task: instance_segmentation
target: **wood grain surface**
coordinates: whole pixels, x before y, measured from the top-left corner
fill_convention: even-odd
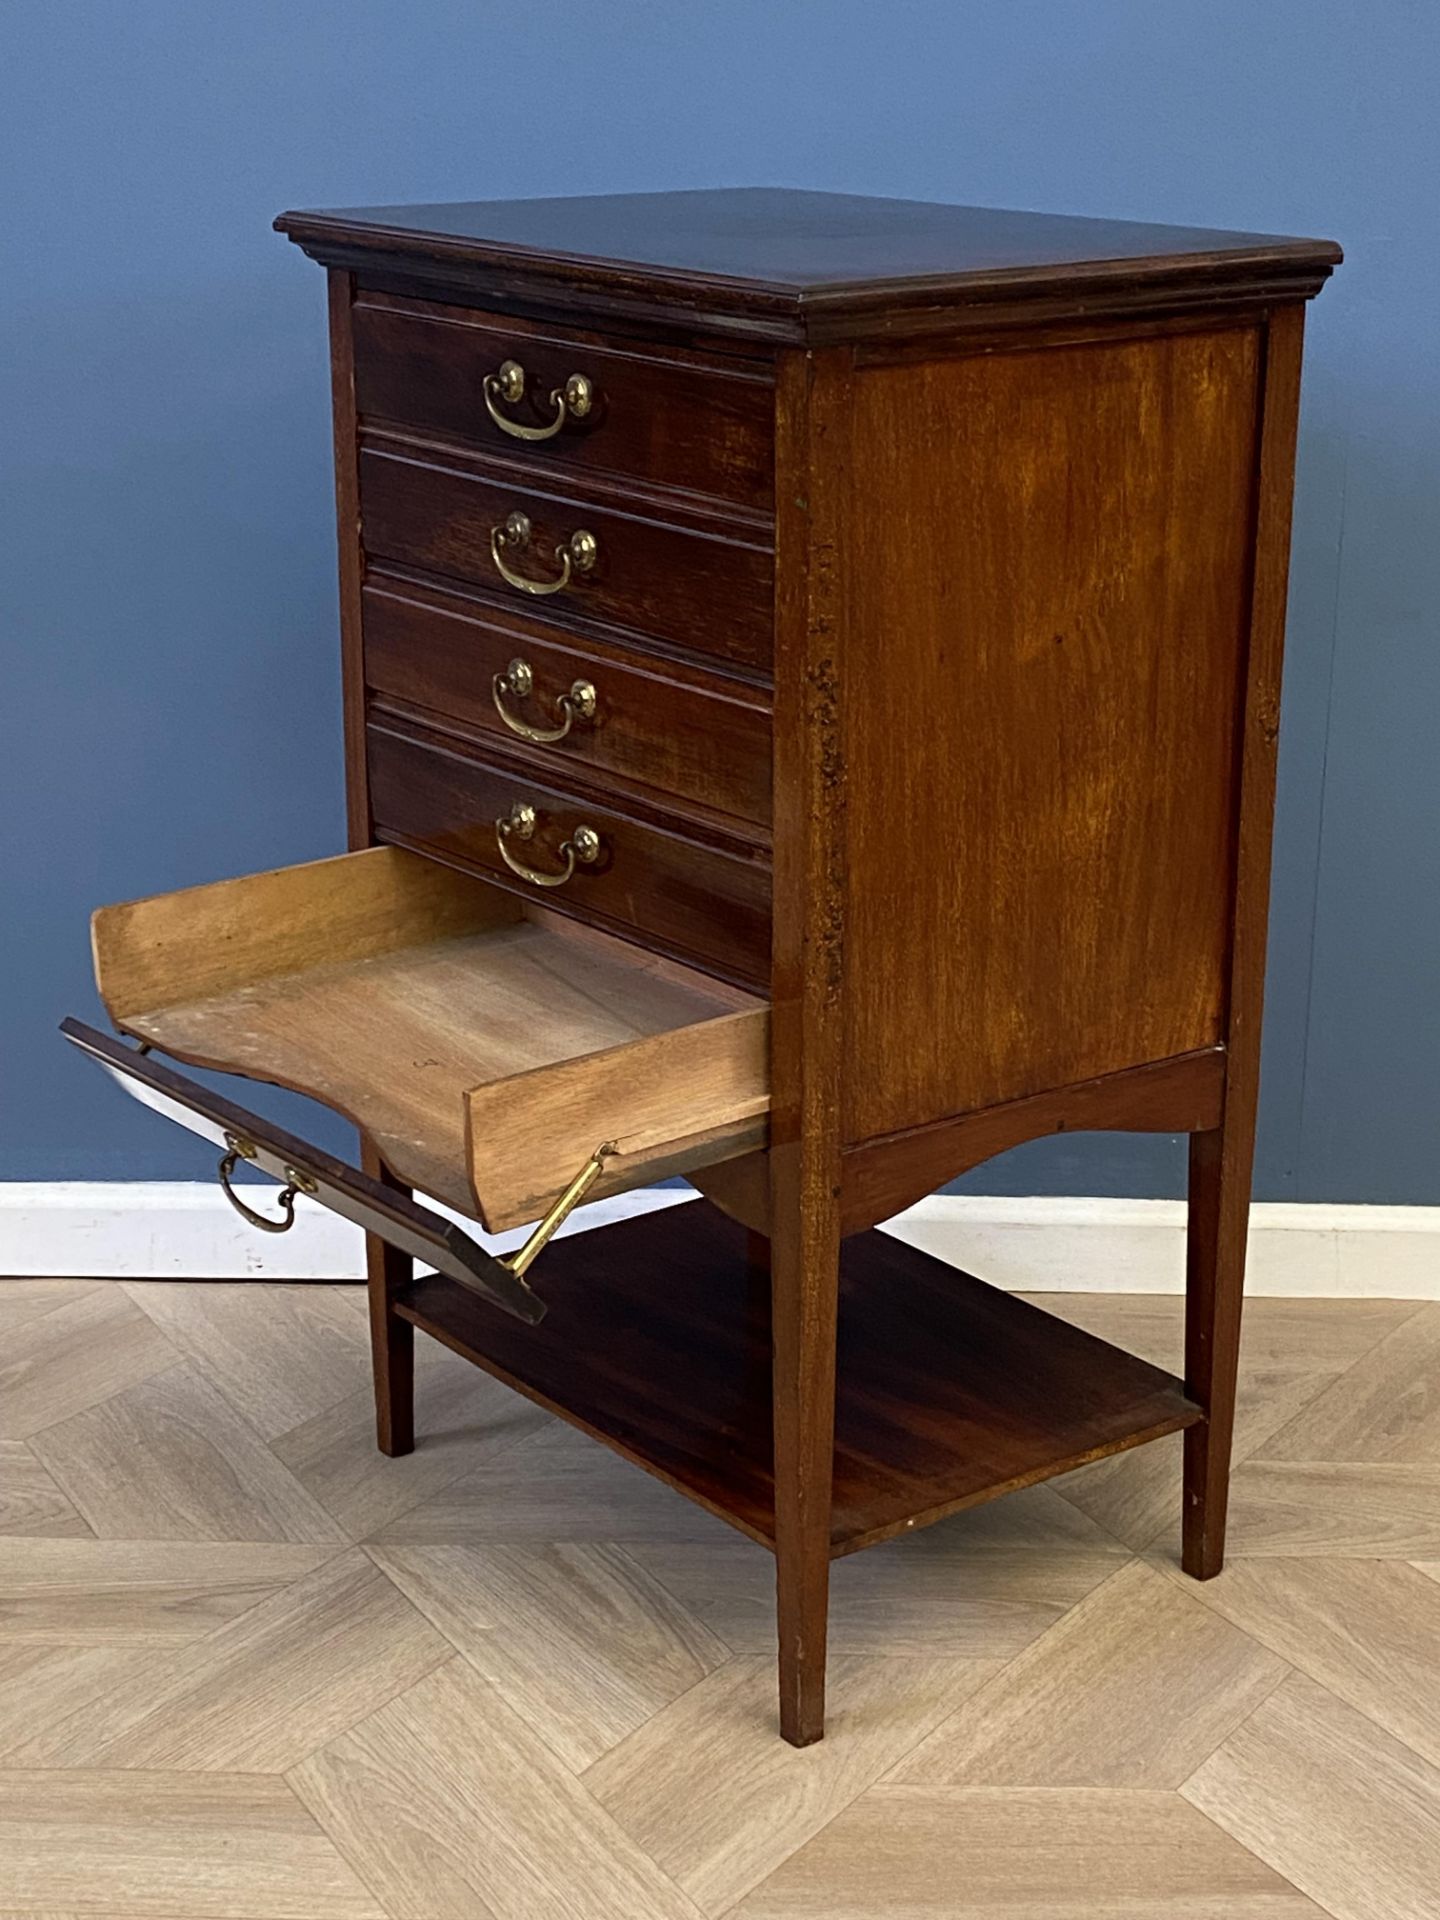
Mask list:
[[[880,1786],[863,1796],[733,1910],[739,1920],[954,1920],[1114,1920],[1114,1916],[1185,1916],[1185,1920],[1323,1920],[1324,1912],[1249,1851],[1171,1793],[1141,1789],[956,1789]]]
[[[539,1736],[467,1663],[457,1658],[306,1760],[290,1778],[298,1794],[385,1901],[389,1911],[436,1919],[532,1920],[583,1899],[591,1913],[627,1914],[630,1920],[694,1920],[695,1907],[545,1746]],[[412,1782],[423,1777],[427,1790],[416,1796]]]
[[[1174,1377],[881,1233],[845,1242],[838,1294],[838,1366],[833,1447],[827,1447],[826,1560],[1182,1426],[1196,1417]],[[419,1279],[397,1302],[398,1313],[766,1544],[777,1541],[770,1326],[765,1296],[747,1283],[743,1231],[701,1202],[614,1224],[546,1250],[543,1286],[548,1312],[539,1329],[510,1321],[440,1276]]]
[[[850,535],[842,554],[848,653],[864,688],[846,703],[848,909],[845,1131],[855,1141],[1214,1046],[1222,1039],[1235,803],[1237,688],[1244,655],[1259,343],[1253,330],[1233,329],[864,370],[855,380]]]
[[[1157,315],[1316,292],[1342,255],[1331,241],[762,187],[284,213],[274,223],[320,262],[361,270],[367,282],[431,294],[438,288],[471,303],[619,325],[630,332],[663,328],[667,339],[720,338],[737,350],[776,342],[809,345],[868,337],[942,339],[1000,324],[1102,314]]]
[[[572,1338],[515,1344],[442,1280],[405,1290],[402,1268],[372,1245],[378,1431],[388,1454],[411,1449],[411,1321],[775,1547],[782,1732],[796,1746],[822,1734],[830,1557],[1184,1427],[1184,1566],[1205,1579],[1222,1565],[1235,1415],[1301,311],[1341,256],[1333,243],[761,189],[284,215],[278,226],[332,269],[352,810],[365,832],[524,891],[558,874],[554,909],[770,998],[767,1138],[716,1036],[760,1036],[758,1021],[654,1032],[619,1052],[637,1082],[678,1081],[695,1110],[656,1120],[652,1174],[688,1167],[747,1230],[723,1279],[711,1247],[603,1240],[586,1294],[563,1251],[549,1268]],[[951,1277],[944,1285],[861,1230],[994,1151],[1084,1124],[1190,1134],[1189,1308],[1184,1383]],[[488,1222],[537,1206],[562,1174],[555,1116],[609,1114],[609,1067],[572,1060],[469,1097],[471,1183]],[[623,723],[597,752],[526,740],[482,708],[510,622],[544,644],[541,708],[592,643],[618,676]],[[517,415],[537,426],[582,356],[593,354],[598,406],[541,441],[516,437]],[[727,708],[710,757],[689,745],[704,708],[748,685],[735,788],[718,769],[739,715]],[[514,1132],[536,1169],[522,1198],[503,1166],[480,1194],[481,1153]],[[773,679],[769,826],[753,795],[767,675]],[[484,406],[498,352],[529,362],[526,394]],[[366,682],[362,567],[376,571],[377,675]],[[376,1168],[424,1187],[447,1159],[403,1164],[375,1137]],[[1105,1509],[1133,1539],[1160,1478]],[[595,565],[560,576],[563,544],[581,526],[597,538]],[[497,824],[521,801],[537,816],[520,860]],[[688,1330],[644,1275],[682,1273]],[[581,823],[599,832],[599,858],[566,874]],[[512,512],[532,531],[495,542]]]
[[[751,836],[704,832],[692,816],[684,818],[587,782],[567,767],[559,779],[489,743],[482,753],[412,721],[373,721],[368,733],[369,779],[377,834],[486,876],[502,889],[633,941],[644,951],[663,953],[764,994],[770,977],[771,883],[769,848]],[[517,874],[501,852],[498,825],[519,804],[533,808],[537,824],[530,840],[508,843],[515,860],[551,879],[565,870],[563,848],[576,828],[588,825],[600,838],[599,858],[577,866],[564,885],[550,890]]]
[[[396,424],[471,444],[539,471],[598,471],[689,494],[708,495],[763,512],[773,496],[772,390],[768,368],[674,346],[656,349],[561,325],[539,326],[515,316],[365,292],[353,311],[356,399],[361,418]],[[484,381],[509,359],[523,365],[526,393],[518,404],[496,401],[496,411],[513,424],[532,429],[552,425],[557,413],[550,396],[579,373],[593,388],[588,412],[581,419],[567,414],[560,431],[542,442],[508,437],[485,406]]]
[[[765,1007],[706,977],[546,914],[530,913],[513,896],[401,849],[379,849],[106,910],[95,920],[99,977],[117,1021],[179,1059],[293,1087],[353,1118],[396,1175],[497,1230],[536,1219],[607,1139],[620,1147],[599,1191],[662,1177],[763,1143],[769,1102]],[[649,1039],[661,1047],[627,1059],[623,1047]],[[543,1081],[547,1069],[561,1074],[552,1092]]]
[[[697,809],[764,826],[771,816],[769,701],[764,690],[593,636],[578,637],[528,611],[501,610],[409,580],[374,572],[364,590],[365,672],[373,711],[441,722],[478,745],[487,740],[515,750],[516,736],[497,709],[493,683],[519,658],[534,672],[534,695],[524,700],[505,694],[505,711],[518,723],[541,729],[559,725],[558,700],[580,679],[595,687],[594,721],[577,721],[561,742],[525,748],[536,775],[554,781],[568,765],[622,793],[638,789],[683,811]]]
[[[362,1290],[158,1283],[133,1290],[171,1366],[138,1384],[80,1369],[91,1402],[3,1451],[9,1467],[55,1441],[73,1497],[98,1523],[183,1514],[188,1539],[116,1540],[0,1534],[0,1907],[4,1920],[468,1920],[740,1915],[742,1920],[1115,1920],[1433,1920],[1440,1844],[1440,1685],[1431,1655],[1440,1582],[1440,1460],[1411,1435],[1407,1461],[1274,1460],[1263,1471],[1288,1476],[1290,1507],[1236,1474],[1233,1566],[1202,1588],[1180,1575],[1167,1547],[1137,1561],[1053,1480],[835,1564],[827,1739],[799,1753],[774,1738],[769,1557],[657,1481],[420,1338],[417,1452],[390,1462],[370,1451]],[[1291,1414],[1326,1403],[1326,1432],[1369,1431],[1387,1367],[1408,1403],[1405,1325],[1430,1313],[1411,1302],[1269,1301],[1247,1319],[1244,1368],[1254,1381],[1285,1368]],[[175,1372],[223,1384],[244,1489],[281,1485],[257,1464],[267,1452],[349,1536],[373,1526],[384,1536],[364,1551],[227,1538],[238,1509],[189,1386],[173,1397]],[[63,1377],[79,1303],[123,1296],[116,1284],[0,1282],[0,1327],[28,1328],[32,1363]],[[1179,1299],[1069,1296],[1047,1303],[1159,1365],[1174,1365],[1182,1341]],[[291,1306],[301,1294],[347,1314],[363,1341],[353,1352]],[[1154,1448],[1115,1456],[1115,1473],[1141,1473]],[[1430,1557],[1406,1564],[1428,1516]],[[947,1776],[898,1785],[910,1767]]]
[[[191,1773],[37,1772],[0,1773],[0,1904],[7,1908],[123,1912],[155,1916],[157,1920],[249,1920],[253,1915],[306,1914],[333,1920],[379,1920],[384,1910],[283,1781],[235,1774],[212,1778]]]
[[[948,1720],[895,1771],[897,1783],[988,1787],[1054,1785],[1085,1787],[1179,1786],[1232,1729],[1239,1726],[1285,1676],[1287,1665],[1149,1567],[1128,1564],[1087,1595],[1056,1628],[1027,1647],[995,1680]]]
[[[1312,1681],[1294,1675],[1184,1784],[1183,1796],[1342,1920],[1436,1920],[1440,1904],[1440,1772]]]
[[[379,559],[484,588],[498,604],[526,608],[527,595],[506,582],[494,560],[491,532],[518,511],[531,522],[531,540],[525,552],[505,551],[506,566],[527,579],[548,584],[560,575],[554,549],[582,528],[595,535],[599,554],[591,571],[573,573],[563,590],[546,598],[547,609],[583,634],[590,624],[648,637],[762,673],[768,668],[771,650],[773,563],[769,533],[713,514],[685,515],[675,508],[642,516],[596,490],[555,491],[456,450],[440,455],[419,443],[373,433],[362,435],[359,465],[360,504],[367,552]]]

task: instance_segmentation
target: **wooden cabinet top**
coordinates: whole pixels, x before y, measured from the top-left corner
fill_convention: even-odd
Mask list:
[[[520,307],[619,316],[763,342],[809,344],[962,331],[997,323],[1145,312],[1312,295],[1343,256],[1334,241],[759,187],[749,188],[286,212],[274,224],[322,263]]]

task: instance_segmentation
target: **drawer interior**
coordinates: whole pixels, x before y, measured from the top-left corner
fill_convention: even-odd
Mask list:
[[[116,1027],[183,1061],[293,1088],[345,1114],[370,1138],[396,1177],[498,1231],[538,1219],[601,1143],[613,1142],[596,1196],[742,1154],[765,1142],[768,1122],[768,1006],[761,1000],[615,938],[577,925],[423,856],[388,846],[101,909],[92,924],[97,984]]]

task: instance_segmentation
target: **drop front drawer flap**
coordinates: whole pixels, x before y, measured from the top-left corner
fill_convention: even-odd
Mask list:
[[[458,1226],[415,1200],[171,1069],[154,1054],[71,1018],[61,1022],[61,1033],[142,1103],[223,1150],[216,1173],[232,1205],[256,1227],[279,1233],[293,1224],[295,1199],[301,1193],[459,1283],[531,1326],[544,1317],[546,1302],[526,1285],[523,1274],[533,1256],[529,1241],[521,1255],[503,1259],[488,1252]],[[241,1160],[283,1184],[278,1213],[260,1212],[255,1190],[236,1191],[230,1177]],[[553,1229],[548,1220],[531,1237],[541,1244]]]
[[[612,1143],[595,1196],[747,1152],[767,1137],[769,1012],[764,1003],[608,936],[563,921],[476,879],[399,848],[380,848],[101,909],[92,921],[97,985],[117,1027],[180,1060],[294,1088],[343,1113],[363,1130],[397,1178],[497,1231],[535,1221],[555,1202],[601,1143]]]

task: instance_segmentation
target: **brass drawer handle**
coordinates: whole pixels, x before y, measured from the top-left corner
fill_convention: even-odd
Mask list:
[[[518,876],[535,886],[551,889],[565,885],[573,876],[577,864],[592,865],[599,860],[602,850],[601,838],[594,828],[579,824],[558,850],[566,864],[559,873],[546,873],[527,866],[511,852],[510,840],[528,840],[534,836],[537,820],[535,809],[526,803],[515,803],[508,814],[495,822],[498,849],[507,867]]]
[[[536,744],[551,744],[566,738],[576,720],[593,721],[597,708],[597,694],[593,683],[577,678],[567,692],[557,697],[556,706],[562,718],[558,726],[547,728],[536,727],[515,716],[504,703],[507,694],[519,699],[527,699],[534,689],[534,675],[530,664],[521,657],[511,661],[504,673],[495,675],[492,684],[492,695],[495,708],[506,728],[519,737]]]
[[[592,382],[581,373],[570,374],[563,387],[552,390],[548,399],[556,411],[553,420],[544,426],[529,427],[512,420],[500,412],[497,402],[514,405],[523,399],[527,382],[525,370],[518,361],[506,359],[496,373],[487,375],[483,382],[483,394],[488,413],[497,426],[509,436],[528,442],[545,441],[557,435],[568,418],[583,419],[591,412],[594,396]]]
[[[578,529],[553,550],[561,570],[559,576],[551,581],[535,580],[513,571],[502,557],[501,548],[507,547],[520,552],[529,546],[532,530],[528,516],[517,510],[491,529],[491,553],[496,569],[507,583],[521,591],[534,596],[547,596],[560,592],[570,583],[572,572],[587,573],[593,568],[598,557],[598,543],[594,535],[585,529]]]
[[[239,1159],[254,1160],[257,1156],[257,1149],[253,1142],[242,1136],[227,1132],[224,1137],[227,1150],[218,1163],[217,1174],[224,1194],[236,1211],[253,1227],[269,1233],[283,1233],[294,1225],[294,1204],[297,1193],[315,1194],[318,1183],[309,1175],[289,1165],[284,1168],[286,1183],[278,1197],[282,1212],[281,1219],[271,1219],[255,1211],[242,1200],[229,1179]]]

